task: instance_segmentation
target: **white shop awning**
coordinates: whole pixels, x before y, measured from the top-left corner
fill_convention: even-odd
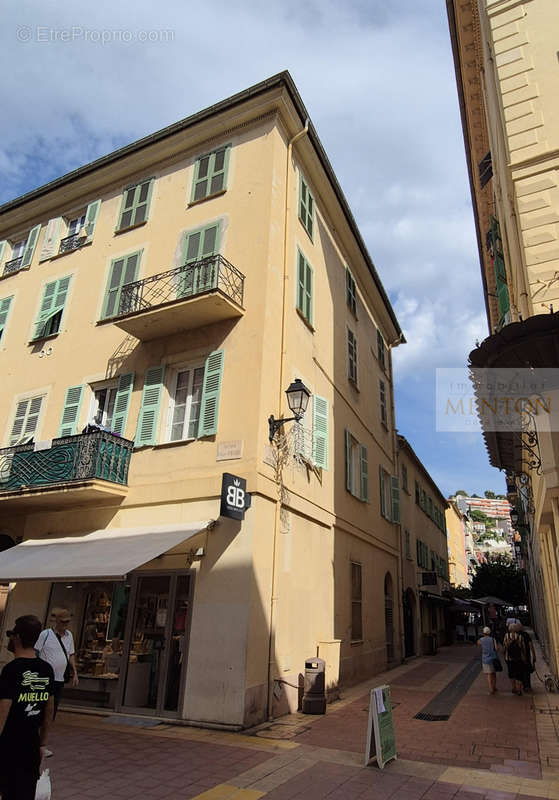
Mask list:
[[[100,579],[123,580],[128,573],[211,526],[211,520],[189,523],[160,526],[129,528],[118,528],[97,530],[83,536],[58,538],[30,539],[0,553],[0,581],[14,582],[20,580],[79,580]]]

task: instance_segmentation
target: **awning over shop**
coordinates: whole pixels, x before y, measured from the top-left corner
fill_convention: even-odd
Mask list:
[[[30,539],[0,553],[0,581],[37,580],[87,580],[92,579],[123,580],[128,573],[209,527],[210,520],[189,523],[160,526],[129,528],[118,528],[97,530],[83,536],[56,538]]]
[[[420,591],[419,593],[420,597],[426,600],[433,602],[437,602],[441,604],[448,604],[452,602],[450,599],[433,593]]]

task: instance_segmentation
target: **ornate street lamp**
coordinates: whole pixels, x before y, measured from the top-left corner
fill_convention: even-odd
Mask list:
[[[276,432],[281,429],[285,422],[294,421],[299,421],[306,411],[311,394],[310,392],[300,379],[296,378],[286,390],[286,394],[289,407],[294,416],[290,418],[275,419],[273,415],[268,418],[269,428],[269,440],[272,444]]]

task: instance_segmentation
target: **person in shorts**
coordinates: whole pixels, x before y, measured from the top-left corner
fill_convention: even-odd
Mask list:
[[[497,652],[498,645],[491,633],[490,627],[484,627],[482,636],[477,643],[481,650],[482,670],[487,676],[489,691],[490,694],[495,694],[497,690],[496,683],[496,672],[494,664],[495,659],[498,657]]]
[[[41,629],[41,622],[36,616],[27,615],[17,618],[13,629],[6,632],[9,639],[8,649],[15,655],[14,659],[3,668],[0,674],[0,790],[3,800],[34,800],[37,782],[40,776],[41,761],[53,715],[54,672],[51,666],[35,655],[34,646]]]

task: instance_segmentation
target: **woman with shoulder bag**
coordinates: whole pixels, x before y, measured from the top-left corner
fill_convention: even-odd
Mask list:
[[[512,689],[512,694],[522,695],[522,688],[527,659],[526,654],[526,650],[524,641],[519,632],[520,623],[514,623],[509,625],[509,631],[506,635],[503,644],[509,677],[511,681]]]
[[[483,627],[483,636],[479,639],[477,643],[481,648],[482,671],[487,675],[489,690],[489,694],[493,695],[497,692],[496,681],[496,672],[503,670],[497,652],[498,646],[496,641],[491,635],[491,631],[489,627]]]
[[[71,682],[72,687],[76,687],[78,683],[78,678],[75,661],[75,653],[73,637],[71,632],[67,627],[71,620],[71,616],[68,610],[63,608],[53,608],[49,617],[50,626],[41,632],[35,644],[36,655],[51,665],[54,672],[54,706],[53,721],[55,717],[62,691],[66,682]],[[46,756],[52,755],[52,751],[47,751]]]

